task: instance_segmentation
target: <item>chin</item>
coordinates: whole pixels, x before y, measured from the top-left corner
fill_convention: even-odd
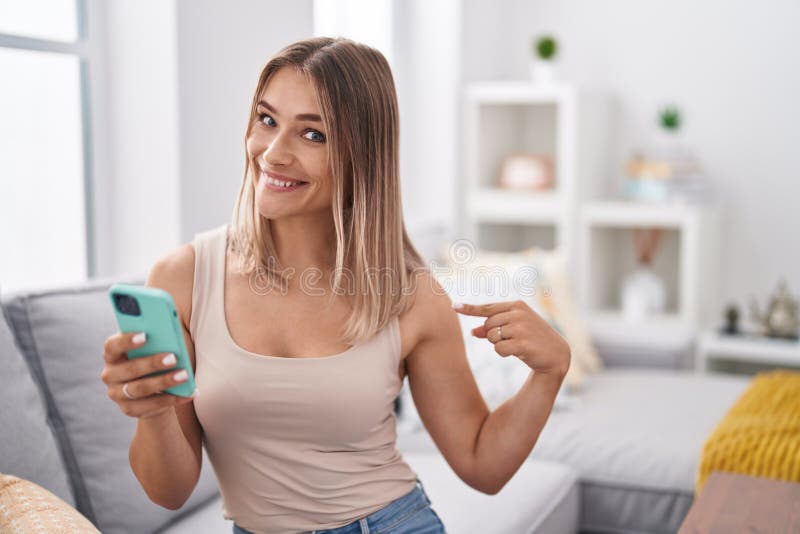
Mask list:
[[[257,208],[259,214],[262,218],[273,220],[288,216],[293,215],[293,212],[283,209],[272,207],[263,206],[259,204]]]

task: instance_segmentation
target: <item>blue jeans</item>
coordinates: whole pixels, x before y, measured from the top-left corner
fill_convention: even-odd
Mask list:
[[[421,480],[417,479],[417,484],[412,491],[388,504],[383,508],[363,518],[334,529],[312,531],[310,534],[446,534],[444,526],[438,515],[431,506],[431,502],[422,484]],[[233,534],[253,534],[234,523],[233,528]]]

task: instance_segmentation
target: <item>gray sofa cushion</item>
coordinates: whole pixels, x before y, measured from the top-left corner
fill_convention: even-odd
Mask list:
[[[52,432],[47,422],[46,410],[40,392],[31,375],[27,365],[15,342],[4,315],[0,312],[0,437],[0,473],[9,474],[31,481],[45,488],[69,504],[74,506],[75,502],[71,492],[66,470],[63,465],[61,456]]]
[[[676,532],[693,501],[695,479],[704,444],[709,434],[750,382],[748,377],[725,375],[708,375],[676,370],[608,369],[591,377],[586,389],[573,409],[553,413],[533,450],[532,457],[563,462],[575,467],[582,475],[582,505],[581,528],[588,530],[606,532]]]
[[[472,489],[457,477],[438,451],[425,453],[402,453],[405,459],[418,475],[431,501],[431,506],[444,523],[448,534],[574,534],[578,529],[579,497],[576,472],[567,466],[549,462],[525,461],[512,480],[496,495],[487,495]],[[214,534],[230,532],[233,522],[222,517],[221,499],[215,499],[192,515],[182,518],[157,533],[162,534]]]
[[[205,457],[200,481],[193,494],[181,510],[171,511],[154,504],[149,500],[129,466],[128,449],[136,427],[136,420],[127,416],[106,396],[106,388],[99,377],[103,367],[102,350],[105,338],[119,329],[106,290],[116,280],[106,279],[61,289],[13,294],[3,298],[9,321],[17,336],[21,349],[47,390],[46,398],[56,436],[65,458],[70,475],[77,508],[105,534],[140,532],[149,532],[217,495],[217,483],[212,469]],[[125,280],[129,283],[141,283],[141,280]]]
[[[693,501],[695,477],[706,438],[749,383],[750,377],[727,375],[710,375],[667,369],[607,369],[589,377],[583,392],[569,408],[552,412],[531,454],[532,459],[552,461],[569,465],[580,473],[581,504],[580,531],[615,533],[645,532],[656,533],[676,532]],[[434,450],[435,446],[427,433],[398,434],[398,448],[404,451]]]
[[[551,462],[527,460],[523,463],[510,481],[494,496],[477,491],[466,484],[455,474],[439,451],[426,453],[403,452],[403,457],[417,474],[431,501],[431,506],[440,517],[448,534],[574,534],[578,527],[579,504],[578,473],[568,466]]]

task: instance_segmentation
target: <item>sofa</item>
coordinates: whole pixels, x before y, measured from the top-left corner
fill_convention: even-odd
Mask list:
[[[450,532],[544,533],[605,532],[675,532],[691,504],[693,480],[704,438],[745,387],[749,379],[730,376],[708,376],[670,369],[608,368],[591,377],[583,395],[553,411],[530,457],[497,495],[483,494],[467,486],[453,473],[414,414],[406,382],[398,407],[398,448],[423,482],[435,509]],[[188,502],[179,510],[164,509],[148,499],[128,465],[128,448],[137,424],[108,399],[101,379],[103,340],[117,329],[106,291],[113,282],[143,283],[141,278],[96,279],[82,284],[0,294],[0,367],[0,471],[36,483],[76,509],[103,533],[201,533],[231,532],[232,521],[224,519],[214,471],[204,454],[200,480]]]

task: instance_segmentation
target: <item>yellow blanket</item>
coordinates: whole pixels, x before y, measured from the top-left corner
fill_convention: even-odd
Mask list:
[[[800,372],[779,370],[758,373],[741,396],[731,408],[706,441],[696,479],[695,495],[698,494],[712,471],[724,471],[796,482],[800,482]]]

